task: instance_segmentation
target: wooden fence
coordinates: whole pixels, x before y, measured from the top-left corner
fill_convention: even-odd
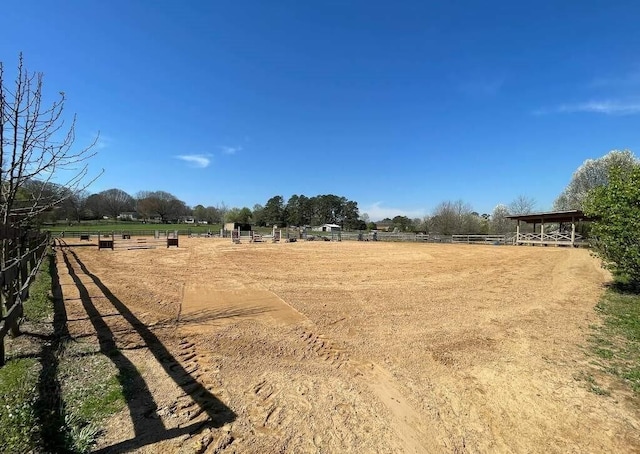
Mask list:
[[[506,244],[506,235],[493,235],[477,234],[475,235],[452,235],[452,242],[455,243],[478,244]]]
[[[5,359],[4,338],[9,332],[14,336],[19,335],[19,320],[23,315],[23,305],[29,296],[29,287],[35,276],[45,256],[50,240],[49,235],[42,235],[32,239],[23,247],[15,250],[20,251],[6,261],[5,265],[0,271],[0,287],[2,316],[0,320],[0,366],[4,365]]]
[[[343,231],[341,234],[341,239],[349,241],[380,241],[403,242],[418,242],[441,243],[451,243],[451,236],[441,235],[436,235],[409,233],[399,233],[378,231],[374,234],[373,232],[347,232]],[[312,233],[319,236],[324,235],[332,235],[329,233],[324,233],[314,232]]]

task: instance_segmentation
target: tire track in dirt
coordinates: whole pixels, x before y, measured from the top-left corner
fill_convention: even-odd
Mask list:
[[[436,421],[432,421],[433,424],[425,424],[426,417],[415,410],[402,393],[396,384],[392,376],[387,370],[376,363],[356,360],[352,359],[345,349],[337,348],[326,338],[311,331],[301,328],[297,330],[299,336],[319,358],[337,369],[346,369],[353,377],[364,381],[368,387],[390,412],[392,418],[390,425],[401,442],[399,448],[402,452],[411,453],[433,452],[441,449],[446,445],[438,434],[433,428],[439,426]]]
[[[178,383],[183,387],[183,393],[179,396],[176,407],[181,417],[186,418],[189,424],[197,420],[206,421],[210,416],[206,411],[211,410],[215,413],[224,409],[218,407],[219,399],[210,397],[210,395],[226,397],[226,391],[218,375],[219,370],[211,361],[210,357],[198,351],[196,344],[186,339],[182,339],[178,346],[177,358],[180,365],[170,366],[170,369],[183,370]],[[201,393],[193,397],[189,393],[199,387],[203,388]],[[198,398],[198,403],[193,399]]]

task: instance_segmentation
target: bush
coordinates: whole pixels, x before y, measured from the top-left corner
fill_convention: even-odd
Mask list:
[[[585,203],[585,213],[597,219],[593,223],[591,233],[593,237],[592,245],[594,253],[602,259],[604,267],[610,270],[617,279],[628,284],[636,289],[640,288],[640,166],[635,165],[631,167],[615,167],[610,170],[608,184],[591,190]]]

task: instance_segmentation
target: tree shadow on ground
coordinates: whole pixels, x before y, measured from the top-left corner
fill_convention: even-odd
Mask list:
[[[69,333],[66,321],[66,312],[62,297],[54,254],[50,254],[48,264],[52,282],[52,297],[54,309],[53,333],[47,336],[43,336],[36,333],[22,333],[39,338],[44,343],[40,353],[41,368],[38,385],[38,402],[35,408],[36,416],[39,420],[40,434],[43,448],[47,452],[59,452],[65,449],[67,444],[67,428],[64,421],[65,413],[60,384],[58,378],[59,358],[65,344],[69,337]]]
[[[615,280],[605,285],[606,287],[620,294],[636,295],[640,295],[640,283],[636,282],[630,282],[619,280]]]
[[[147,445],[188,434],[192,435],[210,427],[218,428],[235,420],[236,414],[193,377],[167,349],[149,327],[139,320],[122,301],[118,299],[102,281],[87,268],[74,251],[63,247],[62,254],[69,273],[79,291],[82,304],[97,334],[101,353],[107,356],[118,369],[118,375],[133,422],[135,437],[101,449],[95,452],[114,453],[128,452]],[[144,342],[145,346],[167,374],[199,407],[198,414],[206,413],[208,419],[182,427],[166,428],[156,411],[157,406],[149,389],[143,378],[132,363],[117,346],[115,333],[107,324],[94,304],[87,288],[80,276],[88,277],[106,298]]]

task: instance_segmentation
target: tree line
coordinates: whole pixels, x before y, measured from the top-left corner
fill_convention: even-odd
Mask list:
[[[287,202],[281,195],[272,197],[263,205],[257,204],[251,209],[247,207],[228,207],[222,202],[216,206],[205,206],[201,204],[191,207],[171,193],[164,191],[141,191],[133,196],[121,189],[114,188],[92,194],[82,191],[68,194],[60,203],[44,214],[44,222],[96,220],[106,217],[116,219],[135,219],[143,221],[175,222],[186,216],[192,217],[196,220],[216,224],[227,222],[249,223],[261,226],[317,225],[327,223],[337,224],[346,229],[367,229],[366,224],[360,218],[357,202],[332,194],[309,197],[302,195],[292,195]]]
[[[336,224],[347,230],[367,230],[380,229],[402,232],[417,232],[447,235],[456,234],[502,234],[513,231],[514,223],[506,217],[512,214],[525,214],[534,211],[536,203],[534,199],[521,195],[508,205],[498,204],[492,213],[477,213],[471,205],[461,200],[441,202],[428,216],[412,219],[403,215],[372,221],[367,213],[360,213],[357,202],[334,194],[319,195],[310,197],[296,194],[287,199],[280,195],[269,198],[264,205],[258,203],[252,207],[229,207],[223,202],[215,206],[198,205],[191,207],[171,193],[164,191],[141,191],[132,196],[122,189],[113,188],[92,194],[85,191],[70,192],[58,205],[43,214],[42,221],[50,223],[64,221],[71,223],[108,218],[116,220],[131,220],[173,223],[190,216],[196,222],[205,222],[209,224],[220,224],[224,222],[234,222],[252,224],[259,226],[303,226],[327,224]],[[38,185],[32,185],[40,192],[44,189]],[[50,189],[60,194],[61,188]]]

